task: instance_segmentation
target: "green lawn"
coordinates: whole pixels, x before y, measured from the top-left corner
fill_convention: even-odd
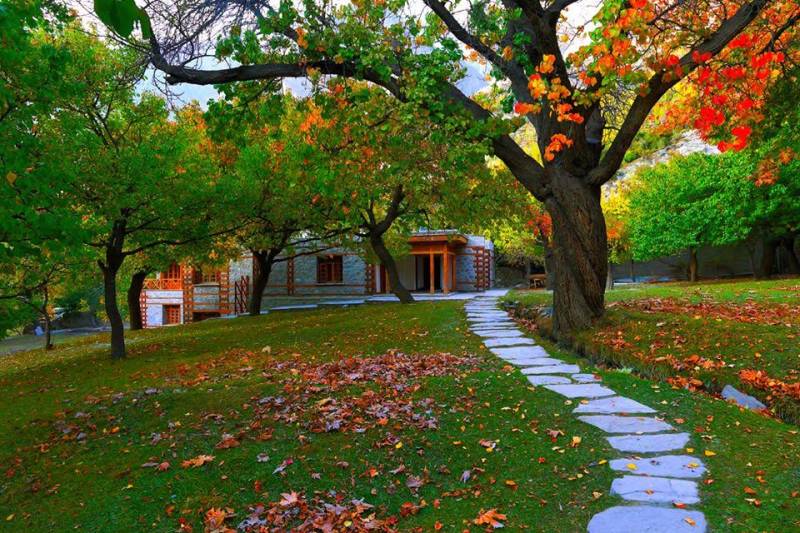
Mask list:
[[[800,420],[800,279],[787,279],[761,282],[745,281],[697,284],[679,283],[640,286],[609,291],[607,295],[608,309],[605,318],[592,329],[577,334],[575,349],[600,364],[633,368],[641,375],[658,380],[671,379],[675,383],[717,394],[727,383],[753,395],[770,406],[776,415],[796,423]],[[541,291],[518,291],[507,296],[507,300],[520,302],[523,308],[547,304],[549,295]]]
[[[176,531],[182,525],[202,532],[205,514],[212,508],[231,513],[224,524],[233,528],[248,516],[250,507],[263,503],[270,519],[300,516],[327,519],[322,503],[341,505],[339,528],[373,513],[386,529],[433,531],[482,531],[485,527],[471,523],[483,511],[496,508],[508,530],[581,532],[593,514],[620,502],[608,492],[613,476],[604,461],[616,457],[599,430],[577,421],[570,413],[575,404],[542,388],[531,388],[523,376],[491,355],[467,329],[461,302],[440,302],[409,305],[386,304],[214,321],[131,334],[129,359],[113,364],[105,354],[102,337],[87,338],[49,354],[37,350],[0,358],[0,467],[0,528],[5,530]],[[702,486],[703,506],[714,531],[795,531],[800,513],[800,444],[796,427],[712,399],[614,370],[597,370],[612,387],[659,410],[661,416],[692,433],[695,453],[711,450],[717,455],[704,457],[714,482]],[[182,461],[211,454],[214,461],[196,468],[182,468]],[[589,371],[592,365],[541,341],[558,357],[579,361]],[[354,498],[376,507],[364,510],[351,502]],[[225,449],[225,433],[239,445]],[[164,472],[154,466],[167,462]]]
[[[562,398],[545,390],[531,391],[522,375],[489,354],[474,336],[464,334],[465,319],[459,302],[403,306],[391,304],[213,321],[188,326],[145,331],[130,335],[130,358],[113,364],[103,351],[102,337],[88,338],[47,355],[39,350],[0,358],[1,441],[0,526],[10,530],[175,531],[182,520],[202,531],[203,516],[210,508],[230,508],[236,514],[225,523],[232,528],[248,515],[248,506],[280,502],[282,493],[300,492],[313,506],[323,502],[345,505],[356,497],[373,506],[377,519],[397,519],[398,530],[431,529],[439,521],[443,531],[482,530],[471,521],[492,507],[506,516],[506,528],[551,522],[555,531],[580,531],[592,514],[610,505],[610,471],[597,463],[610,454],[601,434],[569,417]],[[344,374],[330,374],[324,381],[313,378],[326,362],[378,356],[395,349],[419,359],[446,352],[463,359],[437,376],[397,378],[398,392],[390,394],[372,379],[342,384]],[[319,432],[321,421],[329,420],[330,406],[351,406],[355,412],[339,431]],[[367,389],[378,393],[367,404],[389,404],[387,422],[380,421],[362,405]],[[436,420],[438,429],[419,429],[404,409],[411,403],[410,413]],[[214,455],[213,462],[197,468],[181,468],[182,461],[201,455]],[[258,399],[281,396],[292,408],[280,415],[282,407]],[[241,445],[227,449],[216,448],[227,432]],[[374,375],[399,371],[389,363]],[[170,463],[166,471],[140,465]],[[281,473],[272,473],[289,458],[293,462]],[[581,436],[584,442],[571,448],[572,436]],[[348,424],[368,427],[364,433],[355,432]],[[350,362],[347,370],[359,369],[359,362]],[[470,480],[462,481],[463,472],[470,471]]]

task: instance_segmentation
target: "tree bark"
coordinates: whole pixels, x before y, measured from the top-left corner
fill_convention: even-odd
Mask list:
[[[105,249],[105,260],[97,261],[103,274],[104,294],[104,306],[111,329],[111,353],[112,359],[123,359],[126,355],[124,336],[124,326],[117,302],[117,275],[125,257],[122,251],[124,243],[126,227],[126,223],[124,219],[115,222]]]
[[[605,289],[606,291],[611,290],[614,288],[614,281],[612,268],[612,264],[608,262],[607,270],[607,274],[606,278]]]
[[[129,314],[130,330],[139,330],[143,329],[142,309],[141,308],[140,298],[145,279],[150,272],[149,270],[139,270],[133,274],[130,285],[127,292],[127,303]]]
[[[552,194],[545,198],[545,204],[553,223],[554,309],[553,332],[556,337],[565,340],[569,339],[574,331],[587,328],[604,313],[604,293],[608,264],[608,254],[605,222],[600,202],[600,187],[586,184],[581,178],[572,175],[561,169],[554,169],[551,184]]]
[[[786,255],[788,263],[788,273],[795,275],[800,274],[800,260],[795,252],[794,245],[794,236],[787,236],[781,239],[781,245],[786,252]]]
[[[44,294],[44,299],[41,311],[44,321],[44,344],[45,350],[49,350],[53,349],[52,338],[52,324],[48,309],[49,299],[49,291],[46,285],[43,290]]]
[[[544,259],[545,281],[545,290],[554,290],[555,286],[555,275],[553,253],[553,245],[544,243]]]
[[[248,314],[251,316],[260,316],[263,299],[263,293],[267,286],[276,255],[272,255],[271,251],[263,250],[251,250],[253,254],[253,259],[256,263],[258,267],[254,274],[252,290],[248,304]]]
[[[402,283],[400,279],[395,260],[385,245],[382,234],[370,232],[369,239],[371,247],[382,264],[386,269],[388,279],[392,292],[397,296],[401,303],[412,303],[414,299],[411,293]]]
[[[778,241],[774,239],[762,238],[762,245],[760,266],[756,277],[759,279],[767,279],[771,277],[774,271],[775,257],[777,249]]]
[[[688,278],[690,282],[698,282],[698,264],[697,251],[695,247],[690,247],[688,251],[689,253]]]

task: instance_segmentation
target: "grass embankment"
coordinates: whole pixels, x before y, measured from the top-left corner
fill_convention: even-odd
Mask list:
[[[675,283],[614,290],[607,292],[607,314],[594,328],[576,334],[574,349],[601,364],[631,368],[641,375],[657,380],[668,380],[676,385],[718,393],[727,384],[753,395],[768,405],[781,418],[796,423],[800,421],[800,279],[760,282],[746,281],[699,284]],[[547,304],[548,295],[542,292],[520,291],[507,296],[508,300],[519,302],[523,308]]]
[[[0,468],[0,529],[15,531],[168,531],[213,528],[221,521],[234,529],[259,503],[265,507],[252,523],[264,520],[283,531],[305,520],[356,529],[373,513],[385,528],[433,530],[438,522],[443,531],[483,530],[472,521],[490,508],[507,517],[502,521],[511,531],[546,524],[548,532],[582,530],[592,514],[613,504],[607,493],[613,475],[599,461],[611,453],[600,433],[569,416],[563,398],[542,389],[532,390],[522,375],[492,356],[475,336],[465,334],[466,323],[459,302],[403,306],[391,304],[215,321],[130,334],[129,359],[114,364],[107,356],[104,336],[90,337],[47,354],[38,350],[0,358]],[[572,436],[582,436],[582,442],[571,447]],[[355,498],[375,507],[366,510]]]
[[[797,531],[800,527],[800,438],[796,423],[783,422],[761,413],[744,410],[703,392],[713,392],[728,382],[767,401],[778,414],[796,417],[796,401],[773,390],[762,390],[740,380],[740,370],[762,371],[789,383],[797,383],[800,366],[800,347],[798,326],[799,280],[697,284],[668,284],[607,292],[609,305],[607,316],[596,328],[578,334],[579,352],[601,367],[594,369],[615,391],[657,408],[669,423],[694,435],[689,446],[708,466],[711,474],[702,487],[703,508],[713,531]],[[517,291],[505,298],[529,308],[549,304],[549,295],[541,291]],[[542,344],[562,358],[579,358],[536,334]],[[693,390],[684,387],[690,378],[703,382]],[[726,362],[704,369],[702,361]],[[691,364],[675,365],[688,359]]]

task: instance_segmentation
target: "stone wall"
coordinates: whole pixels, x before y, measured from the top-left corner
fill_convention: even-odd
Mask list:
[[[177,304],[181,305],[181,318],[183,315],[183,294],[181,290],[164,290],[144,289],[145,299],[145,323],[146,327],[156,327],[164,325],[163,309],[163,305],[172,305]]]

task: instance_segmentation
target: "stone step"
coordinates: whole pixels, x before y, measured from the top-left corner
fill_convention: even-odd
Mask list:
[[[527,337],[509,337],[507,338],[493,338],[484,340],[483,343],[487,348],[500,347],[506,347],[526,345],[535,345],[534,340]]]
[[[680,449],[686,446],[689,440],[689,433],[668,433],[670,434],[646,435],[630,435],[610,437],[606,438],[612,447],[620,451],[638,453],[649,453],[662,452]]]
[[[707,529],[707,523],[703,513],[696,511],[637,505],[635,506],[618,506],[610,508],[593,516],[587,527],[588,533],[705,533]]]
[[[522,347],[500,348],[492,348],[490,351],[499,357],[504,358],[520,358],[524,357],[526,358],[547,357],[550,355],[540,346],[534,346],[532,347]]]
[[[508,362],[517,366],[536,366],[553,365],[566,364],[562,360],[554,358],[548,357],[541,357],[539,358],[523,358],[507,359]]]
[[[595,426],[608,433],[655,433],[674,430],[673,426],[663,421],[649,417],[610,415],[584,415],[577,418],[584,422]]]
[[[682,478],[700,478],[707,471],[701,459],[686,455],[663,455],[649,458],[632,458],[614,459],[608,463],[612,470],[624,472],[631,475],[643,475]]]
[[[546,388],[569,398],[593,398],[614,395],[614,391],[604,386],[596,384],[570,384],[568,385],[548,385]],[[579,369],[569,373],[571,374],[579,372]],[[569,366],[577,368],[577,365],[564,365]]]
[[[625,500],[648,503],[661,503],[668,504],[675,503],[694,504],[699,502],[697,482],[692,481],[659,477],[637,476],[627,475],[613,481],[610,493],[619,496]]]
[[[557,384],[566,384],[571,383],[570,379],[563,376],[555,375],[529,375],[527,377],[529,382],[533,385],[537,386]]]
[[[521,337],[524,335],[521,331],[515,330],[483,330],[485,331],[475,332],[475,334],[485,338],[494,338],[517,337]]]
[[[521,369],[521,372],[526,375],[553,374],[571,374],[579,371],[579,367],[576,365],[563,364],[561,365],[552,365],[529,367]]]
[[[572,377],[573,380],[579,383],[586,383],[601,382],[601,379],[593,374],[585,373],[575,374]]]
[[[620,396],[604,398],[589,401],[585,403],[581,403],[573,412],[578,414],[585,413],[597,413],[601,414],[624,413],[655,413],[655,410],[631,399]]]

